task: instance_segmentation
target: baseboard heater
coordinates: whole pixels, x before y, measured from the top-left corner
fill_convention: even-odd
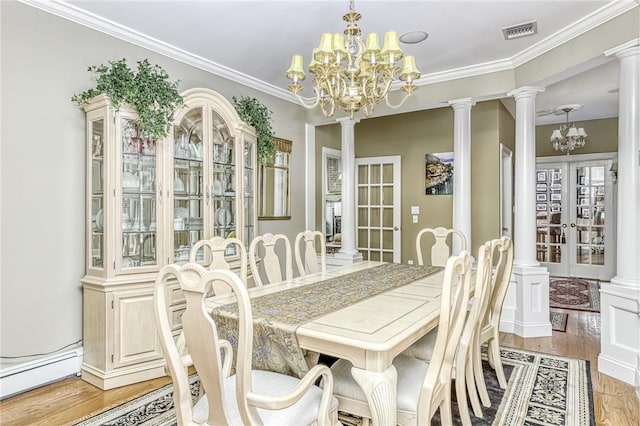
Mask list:
[[[25,391],[45,385],[65,378],[71,376],[80,376],[83,352],[82,348],[76,348],[71,350],[17,365],[7,367],[0,369],[0,400]]]

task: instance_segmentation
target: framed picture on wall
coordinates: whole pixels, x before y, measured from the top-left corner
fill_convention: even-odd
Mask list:
[[[546,211],[547,209],[547,205],[545,204],[537,204],[536,206],[536,210],[539,211]]]
[[[425,159],[425,195],[449,195],[453,194],[453,152],[447,152],[445,153],[436,153],[426,154]]]
[[[546,182],[546,172],[544,171],[538,171],[537,174],[537,182]]]
[[[561,193],[552,193],[551,196],[551,200],[554,201],[561,201]]]
[[[537,194],[536,195],[536,201],[541,202],[547,201],[547,194],[545,193],[539,193]]]
[[[539,183],[537,184],[536,185],[536,191],[540,192],[541,191],[546,191],[547,189],[547,184],[545,183]]]

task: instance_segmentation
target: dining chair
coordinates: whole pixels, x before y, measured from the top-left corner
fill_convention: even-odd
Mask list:
[[[437,266],[444,267],[451,253],[451,249],[447,243],[447,239],[450,234],[453,239],[456,235],[460,242],[460,250],[467,250],[467,244],[465,236],[461,230],[451,228],[437,227],[435,228],[424,228],[416,235],[416,246],[417,260],[419,265],[424,265],[424,259],[422,253],[422,239],[425,234],[431,234],[435,240],[431,248],[431,266]]]
[[[399,355],[392,361],[397,373],[396,403],[397,407],[397,423],[403,425],[427,425],[439,407],[442,424],[448,425],[452,424],[451,398],[451,377],[456,351],[461,338],[470,291],[470,262],[468,252],[464,251],[458,256],[451,256],[446,263],[441,296],[439,323],[433,354],[429,363],[409,356]],[[351,372],[352,364],[342,358],[331,367],[334,379],[334,394],[339,399],[339,410],[369,419],[371,416],[365,395],[353,378]]]
[[[484,317],[488,306],[491,289],[491,258],[490,241],[479,247],[474,289],[471,307],[467,312],[462,334],[455,358],[452,376],[455,380],[456,394],[461,421],[465,425],[471,424],[470,416],[467,401],[468,396],[476,417],[482,417],[482,411],[478,392],[488,393],[484,381],[480,383],[480,391],[477,387],[474,371],[474,361],[475,349],[479,341],[481,321]],[[436,328],[424,336],[402,353],[406,356],[410,356],[423,361],[431,361],[433,355],[438,329]]]
[[[337,414],[338,403],[332,392],[333,387],[332,374],[327,366],[319,365],[311,368],[301,379],[278,373],[252,369],[253,323],[250,299],[244,283],[233,273],[227,270],[204,271],[201,265],[188,264],[181,268],[175,265],[166,265],[160,275],[176,277],[185,296],[187,306],[183,316],[183,329],[187,346],[205,392],[204,397],[208,407],[206,420],[208,425],[318,425],[322,426],[339,425]],[[234,355],[223,352],[216,325],[206,307],[205,302],[210,285],[219,281],[225,282],[236,297],[238,313],[238,328],[236,374],[227,376],[224,366]],[[324,383],[324,389],[313,384],[320,380]],[[192,269],[200,273],[194,275]]]
[[[277,234],[267,233],[260,236],[256,236],[251,242],[249,250],[249,262],[254,282],[256,286],[278,282],[283,280],[281,260],[276,251],[278,241],[282,241],[278,247],[284,247],[284,259],[285,263],[284,267],[285,279],[292,279],[293,277],[291,246],[288,238],[283,234]],[[261,251],[264,255],[261,260],[263,266],[267,282],[263,283],[257,261]]]
[[[222,238],[219,235],[207,240],[201,240],[195,243],[191,249],[189,256],[189,262],[198,263],[210,270],[219,269],[232,270],[232,266],[228,260],[227,254],[231,252],[235,255],[239,255],[240,270],[238,274],[242,282],[246,285],[247,279],[247,258],[246,249],[242,241],[236,238]],[[221,282],[213,284],[213,294],[218,295],[230,292],[230,290],[227,285]]]
[[[297,269],[301,277],[309,273],[314,273],[320,271],[326,273],[326,244],[323,232],[307,230],[299,233],[296,237],[294,245],[294,251]],[[319,241],[320,250],[319,254],[316,250],[316,240]],[[318,264],[318,253],[320,256],[320,264]]]
[[[498,261],[493,275],[491,293],[487,311],[482,322],[482,326],[478,344],[475,349],[476,376],[482,374],[482,370],[480,358],[480,346],[487,342],[488,350],[487,349],[489,365],[495,370],[501,388],[506,389],[507,382],[501,360],[499,340],[499,330],[501,313],[511,277],[513,264],[513,246],[512,239],[506,236],[499,239],[495,239],[491,241],[491,246],[492,258],[495,257],[496,249],[499,254]]]

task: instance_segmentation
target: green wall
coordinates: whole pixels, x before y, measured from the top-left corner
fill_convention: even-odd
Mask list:
[[[583,127],[588,136],[586,144],[583,148],[576,149],[570,154],[582,154],[612,152],[617,152],[618,148],[618,118],[603,119],[582,121],[573,122],[578,128]],[[550,141],[550,137],[553,131],[559,128],[560,123],[556,124],[540,126],[536,126],[536,154],[538,157],[545,156],[553,156],[564,155],[554,149]]]
[[[415,237],[421,228],[440,226],[451,227],[453,196],[447,195],[431,196],[424,195],[425,154],[453,151],[453,109],[449,107],[440,108],[398,115],[363,120],[355,126],[355,154],[357,158],[396,155],[401,155],[401,213],[402,261],[416,260]],[[471,161],[472,173],[472,239],[471,250],[475,253],[480,243],[499,236],[499,166],[500,160],[499,147],[500,111],[501,105],[499,101],[489,101],[476,104],[471,111],[472,157]],[[317,182],[321,181],[322,174],[321,159],[322,146],[339,149],[341,134],[339,123],[316,128],[316,170]],[[321,223],[321,186],[317,183],[316,204],[317,208],[316,223]],[[417,206],[421,209],[417,225],[412,223],[411,206]],[[508,119],[503,117],[504,128],[509,129]]]

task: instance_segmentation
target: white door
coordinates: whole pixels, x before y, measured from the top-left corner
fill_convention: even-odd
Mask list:
[[[548,268],[550,275],[581,277],[608,280],[613,276],[615,258],[614,254],[615,242],[613,180],[609,171],[613,160],[594,160],[592,161],[566,161],[553,163],[537,164],[536,197],[537,225],[537,259]]]
[[[378,260],[401,263],[400,202],[401,188],[401,163],[400,156],[388,156],[385,157],[355,158],[355,164],[357,171],[356,191],[357,197],[357,213],[356,217],[357,243],[358,249],[362,255],[364,260]]]

